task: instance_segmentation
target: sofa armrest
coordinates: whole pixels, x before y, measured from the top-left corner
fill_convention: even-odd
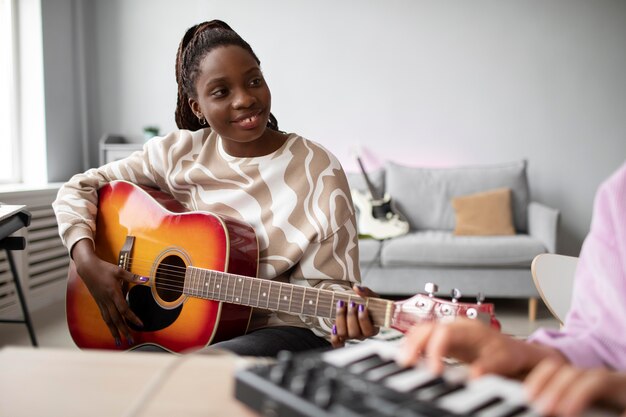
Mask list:
[[[528,207],[528,231],[529,235],[538,239],[544,244],[549,253],[556,253],[558,227],[560,215],[560,211],[536,202],[531,202]]]

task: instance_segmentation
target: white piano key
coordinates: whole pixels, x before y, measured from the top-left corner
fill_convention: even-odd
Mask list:
[[[516,405],[527,405],[528,409],[520,413],[515,417],[542,417],[539,413],[532,409],[528,402],[522,383],[516,380],[510,379],[495,375],[486,375],[480,378],[468,381],[465,389],[440,398],[435,404],[439,407],[455,413],[466,413],[491,398],[496,397],[504,399],[500,404],[496,404],[474,414],[475,417],[498,417],[502,414],[504,410]],[[617,417],[616,413],[608,410],[592,408],[587,411],[583,412],[581,417]]]
[[[395,353],[397,350],[397,342],[389,342],[372,340],[368,340],[348,347],[325,352],[323,355],[323,359],[330,364],[339,367],[344,367],[349,364],[357,361],[375,353],[385,359],[391,359],[395,357]]]
[[[351,363],[355,362],[366,357],[377,353],[374,345],[367,343],[361,343],[345,348],[337,349],[323,353],[323,360],[334,366],[340,367],[344,367]]]
[[[383,381],[384,385],[394,390],[401,392],[408,392],[439,377],[439,376],[430,371],[424,367],[420,368],[416,368],[413,370],[404,372],[390,377]]]
[[[467,388],[466,389],[455,392],[441,398],[437,401],[437,405],[451,412],[461,414],[474,410],[479,406],[499,396],[489,391],[480,391]]]
[[[486,375],[480,378],[467,381],[465,389],[443,397],[438,400],[437,405],[454,412],[459,413],[464,413],[476,408],[479,405],[495,397],[505,398],[507,403],[526,404],[525,396],[520,383],[493,375]]]

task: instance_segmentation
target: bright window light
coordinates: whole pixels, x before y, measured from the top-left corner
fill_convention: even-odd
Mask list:
[[[31,185],[43,184],[47,182],[46,137],[45,122],[43,68],[43,52],[41,0],[0,0],[0,133],[0,184],[14,184],[19,183]]]
[[[19,182],[17,165],[18,154],[17,109],[18,105],[15,72],[16,74],[15,33],[13,0],[0,0],[0,132],[4,132],[0,137],[0,183]]]

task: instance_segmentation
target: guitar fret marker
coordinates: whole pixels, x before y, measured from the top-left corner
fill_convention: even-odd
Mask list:
[[[315,305],[315,316],[319,315],[317,313],[319,302],[320,291],[318,289],[317,291],[317,297]]]

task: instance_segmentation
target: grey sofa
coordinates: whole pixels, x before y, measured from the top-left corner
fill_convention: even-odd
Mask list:
[[[367,239],[359,239],[362,283],[383,296],[409,296],[423,291],[426,282],[434,282],[439,286],[438,296],[448,296],[453,288],[459,289],[464,296],[477,296],[480,292],[488,298],[529,298],[529,319],[534,320],[538,296],[530,271],[530,265],[535,256],[546,252],[555,253],[559,211],[531,201],[526,172],[526,160],[506,164],[452,168],[418,168],[389,163],[382,169],[370,174],[370,180],[389,194],[394,204],[410,223],[410,232],[402,236],[382,241]],[[455,216],[451,198],[503,187],[511,188],[513,219],[516,234],[509,236],[454,236]],[[350,173],[348,178],[352,188],[365,192],[366,186],[362,174]]]

